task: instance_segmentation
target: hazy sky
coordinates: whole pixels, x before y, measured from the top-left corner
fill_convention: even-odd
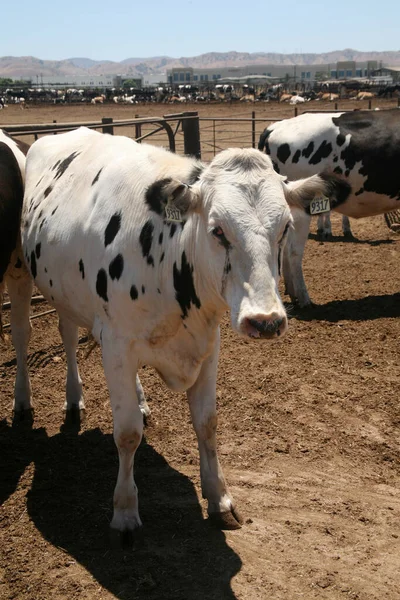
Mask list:
[[[373,4],[365,0],[287,0],[283,1],[207,0],[143,0],[139,2],[123,0],[69,0],[62,2],[43,0],[7,0],[3,3],[0,42],[0,56],[33,56],[37,58],[58,60],[74,57],[85,57],[97,60],[105,59],[118,61],[131,57],[147,57],[165,55],[173,57],[191,56],[214,51],[224,52],[232,50],[248,52],[324,52],[347,48],[359,50],[400,50],[400,2],[396,0],[382,0]]]

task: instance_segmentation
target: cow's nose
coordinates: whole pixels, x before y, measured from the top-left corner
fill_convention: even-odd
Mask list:
[[[274,313],[270,315],[258,315],[250,317],[244,319],[242,325],[242,332],[252,338],[269,339],[281,336],[287,330],[287,317]]]

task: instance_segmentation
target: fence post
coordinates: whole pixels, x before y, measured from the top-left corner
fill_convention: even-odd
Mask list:
[[[298,115],[298,108],[296,105],[294,108],[294,116],[297,117]]]
[[[256,144],[255,127],[255,111],[252,111],[252,148],[256,148]]]
[[[370,99],[368,102],[368,107],[370,111],[372,107],[372,102]]]
[[[198,112],[184,112],[182,115],[182,127],[184,138],[184,154],[196,157],[197,158],[201,158],[200,132]]]
[[[137,123],[136,125],[135,123],[135,138],[137,139],[141,137],[142,133],[142,129],[141,124]],[[139,116],[138,114],[135,114],[135,119],[140,117]]]
[[[53,123],[57,123],[57,120],[53,120]],[[56,132],[55,131],[53,135],[56,135],[58,133]],[[36,138],[37,140],[37,137]]]
[[[339,103],[335,102],[335,110],[338,110],[338,104]]]
[[[400,96],[398,99],[398,107],[400,107]]]
[[[113,118],[104,117],[102,118],[102,122],[104,125],[106,124],[109,126],[104,126],[102,127],[102,131],[103,133],[107,133],[113,135],[114,135],[114,129],[113,127],[108,125],[108,124],[113,123]]]

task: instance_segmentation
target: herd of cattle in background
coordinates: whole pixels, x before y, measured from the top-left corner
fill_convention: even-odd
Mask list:
[[[0,132],[0,293],[7,284],[11,302],[12,337],[17,357],[14,416],[17,420],[33,410],[27,360],[30,331],[29,313],[33,282],[57,310],[67,359],[66,413],[84,410],[84,398],[76,358],[79,325],[88,329],[101,348],[114,422],[114,439],[119,451],[119,471],[114,497],[114,511],[111,527],[119,537],[141,527],[132,465],[143,431],[143,414],[150,414],[137,372],[141,364],[153,366],[172,390],[186,391],[200,452],[201,484],[210,516],[223,528],[237,528],[241,521],[227,487],[218,458],[216,440],[216,378],[219,347],[219,323],[228,308],[233,329],[243,337],[270,340],[284,335],[289,324],[277,284],[282,269],[289,297],[303,307],[311,304],[302,272],[302,259],[310,222],[310,207],[317,196],[330,199],[330,208],[346,216],[358,218],[382,214],[400,208],[400,109],[340,113],[308,114],[274,123],[262,133],[258,149],[231,149],[220,152],[209,164],[120,136],[105,135],[85,128],[39,139],[30,148]]]
[[[172,103],[249,102],[284,102],[292,104],[297,104],[312,101],[336,101],[340,99],[369,100],[375,97],[382,98],[389,98],[400,97],[400,84],[386,85],[382,86],[362,84],[352,81],[338,84],[332,83],[319,84],[310,89],[304,84],[297,84],[292,88],[284,84],[275,84],[270,87],[242,85],[220,84],[201,88],[191,85],[181,85],[176,88],[162,87],[143,89],[125,88],[97,89],[54,89],[26,88],[14,89],[8,88],[0,89],[0,109],[10,104],[19,104],[23,108],[29,105],[46,103],[59,104],[89,103],[96,104],[110,103],[123,104]]]

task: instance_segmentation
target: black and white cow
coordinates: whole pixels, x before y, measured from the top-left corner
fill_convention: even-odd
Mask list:
[[[287,331],[287,318],[278,290],[280,256],[292,221],[289,205],[303,206],[317,194],[347,187],[333,177],[314,177],[288,184],[274,170],[270,158],[253,149],[230,149],[219,154],[209,165],[119,136],[113,137],[82,128],[73,132],[44,138],[33,144],[27,158],[26,185],[23,215],[23,250],[37,286],[57,309],[68,362],[67,385],[67,409],[83,405],[82,387],[75,356],[78,325],[88,328],[100,345],[114,419],[114,438],[119,454],[119,471],[114,496],[114,513],[111,526],[115,532],[133,531],[141,525],[138,509],[138,497],[132,470],[135,452],[142,438],[143,418],[138,404],[137,373],[140,364],[152,365],[172,390],[186,390],[200,453],[202,493],[208,501],[208,511],[227,527],[237,527],[239,521],[219,463],[216,445],[216,379],[219,345],[219,323],[226,309],[230,307],[232,327],[245,338],[276,339]]]
[[[275,169],[291,179],[303,178],[319,172],[335,173],[351,185],[351,195],[339,197],[330,202],[331,209],[349,217],[358,218],[377,215],[400,209],[400,109],[381,111],[359,111],[343,113],[307,114],[275,123],[267,128],[261,135],[258,148],[271,156]],[[283,272],[287,291],[293,300],[304,306],[311,304],[302,272],[302,259],[310,225],[310,216],[303,211],[294,209],[295,230],[290,232],[284,255]]]
[[[11,305],[11,332],[17,358],[17,372],[16,376],[14,410],[20,411],[26,406],[31,406],[31,390],[27,368],[27,348],[30,336],[30,324],[29,319],[30,301],[32,290],[32,281],[30,275],[26,269],[22,256],[20,234],[20,222],[23,199],[25,171],[25,156],[28,150],[29,146],[19,141],[14,140],[0,129],[0,337],[2,337],[2,326],[1,313],[3,293],[6,285],[10,297]]]

